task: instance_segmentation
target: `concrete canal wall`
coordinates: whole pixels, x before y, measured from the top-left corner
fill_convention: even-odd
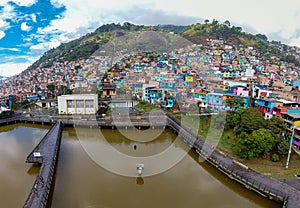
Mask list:
[[[243,185],[247,188],[260,194],[265,197],[282,203],[283,207],[292,208],[299,207],[300,201],[300,191],[276,179],[265,176],[234,160],[197,136],[195,133],[185,126],[172,115],[167,115],[167,123],[164,123],[165,118],[160,119],[158,118],[151,123],[148,121],[142,120],[131,121],[131,125],[128,125],[128,122],[107,120],[98,121],[63,119],[59,121],[47,118],[28,118],[21,116],[17,116],[13,118],[5,119],[0,120],[0,125],[5,125],[22,122],[37,123],[41,124],[54,125],[39,144],[27,158],[27,162],[42,164],[40,172],[35,182],[24,207],[45,207],[48,202],[48,198],[54,174],[61,136],[62,126],[80,126],[94,128],[113,128],[120,127],[127,128],[128,126],[136,128],[150,128],[148,127],[160,128],[166,126],[173,129],[182,139],[186,143],[208,162],[231,179],[236,181]],[[36,157],[38,152],[47,157]],[[41,186],[41,176],[44,181],[44,186]],[[38,189],[36,193],[36,185]]]
[[[61,121],[57,121],[55,124],[48,132],[37,146],[29,155],[26,160],[27,163],[33,163],[41,165],[39,173],[34,183],[30,193],[25,203],[24,208],[44,208],[47,206],[50,192],[52,186],[54,182],[55,173],[58,155],[61,139],[62,125]]]
[[[173,115],[168,115],[168,124],[173,130],[177,132],[180,137],[186,143],[191,147],[203,158],[212,165],[225,174],[231,179],[236,181],[243,185],[248,189],[255,191],[263,196],[268,198],[282,203],[284,207],[291,208],[295,208],[299,207],[300,203],[300,191],[292,187],[285,183],[283,183],[276,179],[265,176],[232,159],[232,158],[226,155],[201,139],[194,133],[188,128],[180,123]]]

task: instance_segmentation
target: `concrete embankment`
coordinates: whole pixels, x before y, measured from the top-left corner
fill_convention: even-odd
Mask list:
[[[255,191],[263,196],[282,203],[284,207],[290,208],[294,208],[299,207],[300,203],[300,191],[291,186],[276,179],[265,176],[232,159],[232,158],[223,153],[200,138],[188,128],[183,125],[172,115],[168,115],[168,125],[177,132],[182,139],[190,146],[202,157],[208,162],[225,174],[231,179],[236,181],[243,185],[248,189]]]
[[[300,201],[300,191],[293,187],[279,180],[265,176],[242,164],[234,160],[197,136],[195,133],[185,126],[172,115],[167,115],[167,123],[165,123],[158,118],[153,122],[151,123],[145,120],[141,121],[142,120],[130,121],[135,125],[130,125],[146,128],[157,125],[157,127],[168,126],[178,133],[183,140],[208,162],[220,171],[227,175],[230,179],[235,180],[247,188],[273,200],[277,201],[283,204],[283,207],[292,208],[299,207]],[[111,128],[120,127],[120,126],[125,128],[129,126],[127,122],[119,121],[117,122],[112,120],[92,121],[84,120],[64,119],[62,122],[58,122],[47,134],[42,141],[50,135],[55,135],[50,146],[51,148],[55,147],[55,150],[52,149],[53,152],[57,152],[59,147],[61,130],[61,125],[72,126],[80,126],[101,128],[102,127]],[[19,122],[29,122],[33,123],[50,124],[52,125],[57,121],[49,118],[34,118],[17,117],[6,120],[0,120],[0,125],[4,125]],[[53,157],[53,160],[47,163],[43,159],[36,157],[30,160],[33,162],[42,164],[41,170],[35,184],[39,182],[39,178],[44,170],[44,165],[47,164],[47,167],[51,166],[55,167],[57,153],[53,156],[49,156],[49,158]],[[43,199],[42,206],[37,205],[39,202],[33,202],[28,199],[24,207],[43,207],[47,200]],[[50,168],[50,172],[44,171],[48,174],[42,175],[44,180],[48,180],[48,178],[53,178],[54,168]],[[29,158],[32,158],[32,154],[43,151],[42,147],[41,149],[36,149],[30,154]],[[41,193],[49,193],[52,181],[47,187],[47,191],[41,191]],[[36,194],[34,185],[30,194]],[[35,198],[36,201],[39,198]]]
[[[37,146],[29,155],[26,160],[27,163],[33,163],[41,165],[39,173],[34,183],[30,193],[25,203],[24,208],[43,208],[47,206],[50,192],[52,186],[54,182],[55,172],[57,161],[60,144],[61,139],[62,125],[60,121],[57,121],[55,124],[48,132]]]

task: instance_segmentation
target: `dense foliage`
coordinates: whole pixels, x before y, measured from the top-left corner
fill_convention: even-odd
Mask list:
[[[238,108],[235,112],[227,114],[226,121],[227,128],[233,128],[236,135],[232,142],[232,147],[235,154],[242,158],[251,159],[260,156],[265,156],[272,152],[281,155],[287,154],[288,148],[288,144],[281,135],[285,131],[286,127],[284,124],[282,119],[275,117],[269,120],[265,120],[262,115],[257,109],[253,108]]]
[[[240,47],[246,47],[251,46],[259,50],[261,55],[264,60],[269,59],[274,55],[280,58],[280,60],[296,64],[298,67],[300,64],[295,55],[292,54],[296,51],[289,50],[289,47],[278,41],[273,41],[269,42],[266,36],[262,34],[253,35],[248,33],[243,32],[241,27],[231,25],[228,20],[223,23],[219,23],[215,18],[212,22],[206,19],[204,24],[198,23],[187,26],[165,25],[150,26],[136,25],[126,22],[121,25],[113,23],[104,25],[95,30],[95,31],[75,40],[63,44],[44,53],[41,58],[31,65],[28,70],[37,68],[38,67],[42,67],[46,68],[52,66],[54,62],[74,61],[76,60],[89,58],[96,51],[102,46],[107,43],[115,37],[123,36],[134,32],[149,31],[160,31],[173,32],[180,35],[190,41],[197,44],[201,44],[206,42],[206,39],[219,39],[223,40],[227,43]]]
[[[2,111],[0,114],[0,118],[6,118],[12,116],[14,113],[14,111],[10,110],[8,111]]]

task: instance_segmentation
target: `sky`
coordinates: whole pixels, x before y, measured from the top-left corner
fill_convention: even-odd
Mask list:
[[[0,0],[0,76],[11,76],[19,73],[24,70],[40,57],[44,52],[61,44],[83,36],[87,33],[92,32],[103,24],[129,22],[134,24],[151,25],[166,24],[185,25],[199,23],[204,23],[205,18],[211,21],[215,19],[222,23],[228,19],[232,25],[243,27],[243,31],[255,34],[259,33],[264,34],[271,40],[276,40],[286,44],[300,47],[300,0],[225,0],[213,0],[209,1],[205,0],[188,0],[180,1],[160,0],[45,0]]]

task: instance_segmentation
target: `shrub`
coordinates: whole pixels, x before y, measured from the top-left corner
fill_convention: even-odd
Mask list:
[[[285,140],[283,138],[277,145],[277,153],[281,155],[284,155],[288,154],[289,147],[289,143]]]
[[[271,158],[272,161],[274,162],[278,162],[280,159],[278,155],[274,153]]]
[[[0,118],[6,118],[12,116],[14,113],[15,112],[11,110],[9,111],[4,111],[0,114]]]

